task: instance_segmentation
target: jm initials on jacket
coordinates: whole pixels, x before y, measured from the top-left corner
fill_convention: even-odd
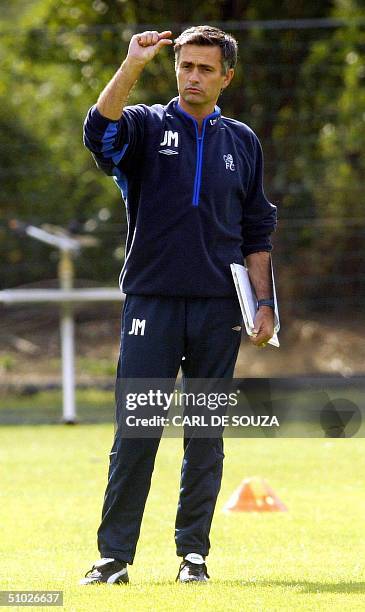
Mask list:
[[[204,119],[200,135],[197,121],[182,109],[176,97],[166,105],[148,106],[141,104],[124,108],[120,121],[113,121],[102,116],[94,105],[89,111],[84,124],[84,143],[92,153],[98,167],[113,178],[121,191],[126,207],[128,227],[124,265],[120,277],[121,289],[128,294],[194,297],[214,297],[235,296],[235,290],[229,267],[231,263],[243,263],[246,255],[260,251],[271,251],[270,235],[276,226],[276,207],[267,200],[263,188],[263,158],[260,142],[252,130],[244,123],[222,116],[218,107]]]

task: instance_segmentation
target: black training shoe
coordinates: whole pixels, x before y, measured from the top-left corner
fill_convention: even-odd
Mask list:
[[[102,583],[117,584],[125,584],[129,582],[127,567],[127,563],[111,558],[102,558],[95,563],[90,570],[86,573],[84,578],[80,581],[80,585],[98,584]]]
[[[176,578],[176,582],[184,583],[199,582],[206,583],[210,577],[207,572],[207,568],[205,563],[197,564],[198,563],[193,563],[186,559],[181,562],[178,574]]]

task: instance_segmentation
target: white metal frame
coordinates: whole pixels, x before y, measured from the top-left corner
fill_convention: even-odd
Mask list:
[[[0,302],[10,305],[15,304],[50,303],[57,303],[61,304],[60,321],[60,330],[62,361],[62,377],[63,407],[62,416],[63,422],[70,424],[77,422],[77,416],[75,398],[75,375],[74,360],[75,362],[73,304],[78,303],[108,301],[124,301],[125,295],[119,289],[105,288],[95,288],[91,289],[10,289],[0,291]]]

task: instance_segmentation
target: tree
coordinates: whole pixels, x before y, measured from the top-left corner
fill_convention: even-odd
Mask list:
[[[299,208],[304,215],[313,219],[302,232],[296,259],[297,270],[301,270],[305,278],[312,273],[318,280],[311,290],[313,298],[321,291],[321,296],[330,296],[325,301],[327,307],[336,308],[360,295],[361,278],[365,271],[363,241],[362,236],[364,231],[363,180],[365,169],[365,67],[362,58],[365,40],[365,33],[358,20],[363,14],[360,4],[354,0],[336,0],[332,16],[354,21],[347,26],[335,29],[322,40],[316,40],[311,46],[311,50],[301,69],[298,113],[293,108],[287,109],[276,129],[282,142],[295,124],[297,128],[297,141],[301,145],[292,151],[293,161],[290,170],[300,186],[300,194],[289,195],[285,203],[293,212]],[[308,292],[308,286],[303,285],[301,290]]]

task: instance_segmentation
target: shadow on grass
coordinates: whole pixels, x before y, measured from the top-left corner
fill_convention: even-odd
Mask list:
[[[365,582],[337,582],[333,583],[323,582],[313,582],[305,580],[301,581],[295,580],[259,580],[252,582],[235,580],[237,581],[228,581],[230,586],[236,586],[275,587],[282,587],[290,589],[297,589],[299,588],[302,593],[338,593],[348,594],[365,593]]]
[[[350,594],[356,594],[365,593],[365,582],[339,582],[333,583],[290,580],[259,580],[255,581],[235,580],[213,580],[208,583],[200,584],[193,583],[189,584],[179,584],[171,580],[165,581],[158,581],[150,583],[148,586],[159,586],[163,587],[175,585],[179,587],[195,588],[220,586],[235,587],[283,587],[289,589],[300,589],[300,593],[327,593]],[[137,586],[141,587],[141,584],[135,585],[131,582],[130,587]]]

